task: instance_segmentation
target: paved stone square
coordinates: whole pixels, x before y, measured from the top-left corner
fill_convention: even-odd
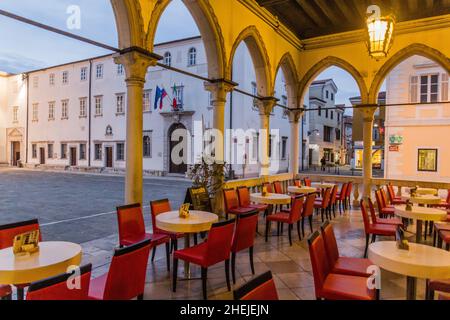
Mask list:
[[[42,232],[44,240],[61,240],[81,243],[107,237],[117,233],[117,224],[115,208],[123,204],[124,194],[124,177],[120,176],[100,175],[90,175],[74,173],[48,172],[2,168],[0,168],[0,224],[10,223],[29,219],[38,218],[42,228]],[[145,178],[144,183],[144,206],[145,218],[148,226],[150,221],[149,201],[165,198],[170,200],[175,209],[183,202],[186,189],[190,186],[190,182],[181,179],[167,178]]]

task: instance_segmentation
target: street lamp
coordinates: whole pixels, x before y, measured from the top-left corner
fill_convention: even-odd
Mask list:
[[[393,15],[389,15],[382,17],[380,7],[375,5],[373,5],[368,7],[367,12],[368,16],[367,21],[367,37],[368,35],[367,43],[369,54],[372,57],[378,60],[387,56],[393,42],[393,37],[395,22],[395,18]]]

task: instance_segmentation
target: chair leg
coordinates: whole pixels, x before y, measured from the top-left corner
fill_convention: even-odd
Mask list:
[[[292,225],[288,224],[288,234],[290,246],[292,246]]]
[[[321,215],[322,223],[324,222],[324,210],[322,207],[321,211]]]
[[[281,225],[278,221],[277,223],[277,236],[280,236],[280,233]]]
[[[137,300],[144,300],[144,294],[141,294],[137,296]]]
[[[265,241],[268,242],[268,236],[270,229],[271,223],[270,221],[266,221],[266,228],[265,237]]]
[[[427,221],[425,221],[425,226],[424,230],[425,228],[424,235],[424,239],[426,242],[427,238],[428,230],[429,222]]]
[[[193,235],[194,239],[194,245],[197,245],[198,243],[198,237],[196,236],[198,236],[196,233]]]
[[[302,233],[303,239],[305,237],[305,233],[304,229],[306,229],[304,227],[305,217],[302,217],[302,223],[301,221],[302,227]]]
[[[230,260],[228,259],[226,260],[225,261],[225,269],[226,279],[228,291],[231,291],[230,276]]]
[[[170,273],[170,242],[168,242],[165,244],[166,248],[166,257],[167,269]]]
[[[374,243],[376,240],[376,235],[374,234],[373,233],[371,243]]]
[[[175,238],[173,241],[173,248],[174,252],[178,250],[178,239]]]
[[[178,264],[178,258],[177,260],[174,256],[173,261],[173,267],[172,265],[173,271],[173,286],[172,288],[173,292],[176,292],[177,282]]]
[[[156,252],[156,247],[157,246],[153,247],[152,251],[152,255],[151,260],[153,262],[155,258]]]
[[[310,230],[312,234],[313,232],[313,225],[312,221],[313,217],[311,216],[309,216],[309,220]]]
[[[299,239],[300,242],[302,240],[300,226],[300,221],[301,220],[297,221],[297,231]]]
[[[231,266],[232,276],[233,284],[235,284],[236,283],[235,272],[236,253],[234,252],[232,252],[231,257]]]
[[[207,270],[209,269],[201,267],[201,271],[202,287],[203,295],[203,299],[206,300],[207,300]]]
[[[366,234],[366,244],[364,254],[364,258],[367,258],[368,248],[369,244],[370,234]]]
[[[250,263],[251,269],[253,276],[255,273],[254,263],[253,254],[254,250],[253,246],[249,248],[249,253]]]
[[[450,243],[447,243],[446,246],[446,250],[449,251],[450,251]]]

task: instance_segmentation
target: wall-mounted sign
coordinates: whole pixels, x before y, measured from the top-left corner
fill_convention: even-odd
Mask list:
[[[403,140],[404,140],[403,136],[399,135],[390,135],[389,140],[390,144],[393,145],[399,145],[403,144]]]
[[[399,145],[393,145],[389,146],[389,151],[392,152],[399,152]]]

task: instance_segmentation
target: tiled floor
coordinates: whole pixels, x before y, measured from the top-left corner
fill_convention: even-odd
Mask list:
[[[287,300],[308,300],[315,299],[314,286],[306,239],[298,241],[297,232],[293,232],[294,244],[290,248],[286,230],[284,236],[277,237],[273,235],[266,244],[263,236],[258,235],[255,241],[254,255],[255,269],[257,275],[269,270],[273,272],[280,299]],[[176,294],[171,291],[171,274],[166,270],[165,251],[163,246],[158,248],[156,258],[154,263],[149,262],[145,295],[145,299],[202,299],[201,280],[182,280],[183,274],[183,262],[179,267],[179,278]],[[352,210],[337,218],[332,223],[336,234],[341,256],[362,257],[364,249],[364,233],[360,210]],[[93,277],[98,276],[107,271],[113,250],[117,243],[117,235],[88,242],[83,244],[84,254],[84,262],[91,262],[94,268]],[[220,264],[208,269],[208,299],[232,299],[232,293],[227,291],[225,279],[224,264]],[[405,299],[406,291],[406,277],[382,270],[382,280],[381,299]],[[238,253],[236,264],[236,283],[235,288],[252,279],[252,275],[247,252]],[[417,294],[419,299],[424,299],[425,285],[424,280],[418,280]],[[191,266],[192,277],[200,277],[200,269],[195,266]],[[264,229],[265,223],[261,216],[259,226],[261,233]],[[319,218],[315,217],[314,228],[316,231],[320,224]],[[306,238],[309,232],[309,226],[307,230]],[[183,246],[181,239],[179,247]]]

